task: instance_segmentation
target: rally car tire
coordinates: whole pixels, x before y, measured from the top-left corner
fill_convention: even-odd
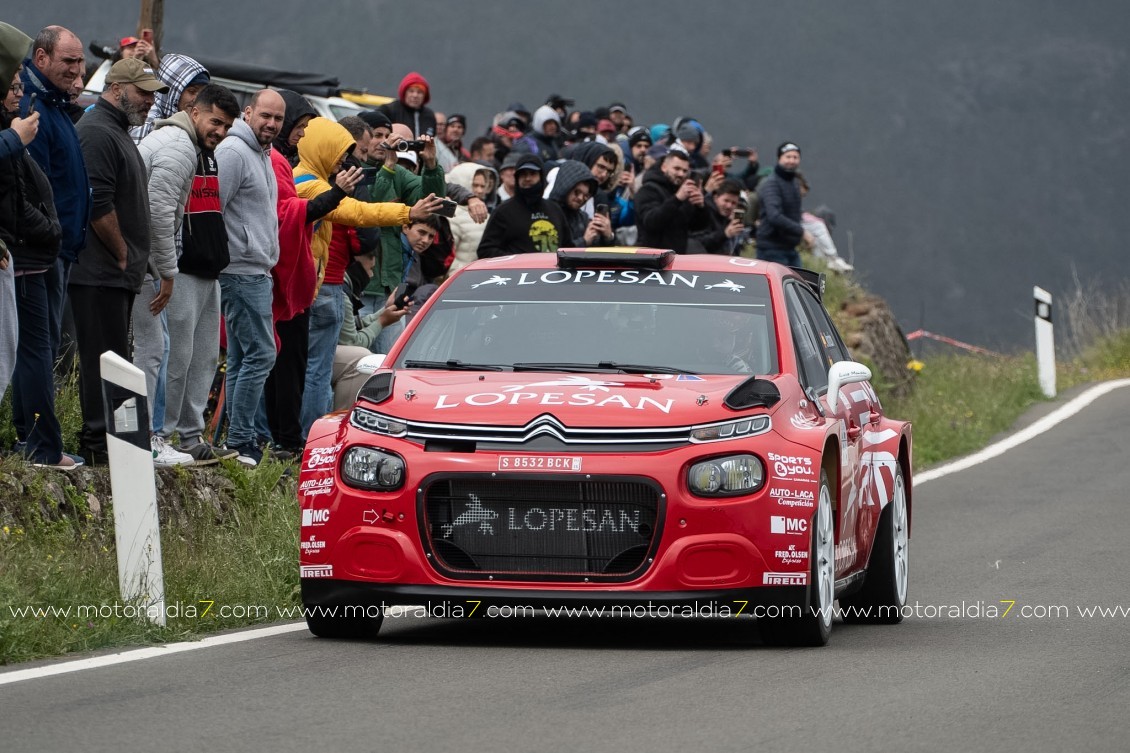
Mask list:
[[[769,618],[762,617],[756,621],[763,642],[770,646],[823,646],[828,643],[832,626],[835,585],[835,546],[831,491],[826,472],[822,470],[816,512],[812,524],[810,556],[810,577],[809,600],[800,616]]]
[[[310,605],[303,605],[307,612],[306,620],[309,631],[316,637],[330,639],[342,639],[363,640],[376,638],[383,623],[383,613],[376,616],[337,616],[311,615],[310,611],[315,608]]]
[[[852,624],[899,624],[903,618],[903,609],[907,602],[909,553],[907,501],[905,483],[901,468],[896,466],[891,500],[881,515],[864,584],[856,593],[840,598],[844,622]]]

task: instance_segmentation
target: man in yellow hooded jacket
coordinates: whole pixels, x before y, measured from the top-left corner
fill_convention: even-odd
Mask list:
[[[344,289],[342,285],[323,285],[333,224],[356,227],[397,226],[430,216],[443,202],[431,193],[411,207],[396,203],[370,203],[348,197],[316,224],[311,250],[317,270],[317,294],[310,311],[308,357],[300,420],[305,434],[316,419],[332,410],[333,396],[331,381],[334,354],[344,315]],[[355,147],[355,140],[342,125],[320,117],[310,121],[298,146],[299,163],[293,170],[298,197],[311,199],[331,188],[330,180]]]

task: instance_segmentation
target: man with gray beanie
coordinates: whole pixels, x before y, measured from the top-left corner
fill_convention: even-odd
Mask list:
[[[800,164],[800,148],[794,142],[784,142],[777,149],[777,163],[772,173],[762,180],[757,189],[760,210],[757,231],[757,257],[762,260],[780,263],[787,266],[800,267],[801,261],[797,246],[802,240],[807,244],[813,244],[813,236],[801,226],[801,194],[796,179],[796,172]]]

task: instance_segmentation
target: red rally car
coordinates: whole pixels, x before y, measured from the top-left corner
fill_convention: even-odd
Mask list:
[[[822,278],[812,273],[739,257],[684,255],[649,249],[564,249],[555,254],[526,254],[478,261],[451,277],[425,305],[360,392],[352,410],[324,417],[311,429],[300,472],[302,598],[311,632],[324,637],[374,636],[388,606],[418,605],[434,614],[472,615],[481,609],[632,615],[750,615],[770,645],[825,645],[837,598],[845,621],[898,623],[906,603],[911,496],[911,426],[885,417],[865,366],[854,362],[820,300]]]

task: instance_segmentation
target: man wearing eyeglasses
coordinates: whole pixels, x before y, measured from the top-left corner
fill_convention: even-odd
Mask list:
[[[87,228],[86,224],[91,208],[90,188],[84,159],[77,134],[68,110],[71,92],[85,65],[82,43],[72,32],[60,26],[48,26],[39,32],[31,47],[31,54],[23,63],[21,77],[24,88],[19,111],[25,119],[31,112],[34,97],[34,110],[40,114],[38,135],[28,144],[28,151],[47,176],[53,191],[55,205],[62,228],[62,241],[59,257],[48,271],[46,279],[52,362],[58,357],[65,292],[71,267],[86,244]]]

